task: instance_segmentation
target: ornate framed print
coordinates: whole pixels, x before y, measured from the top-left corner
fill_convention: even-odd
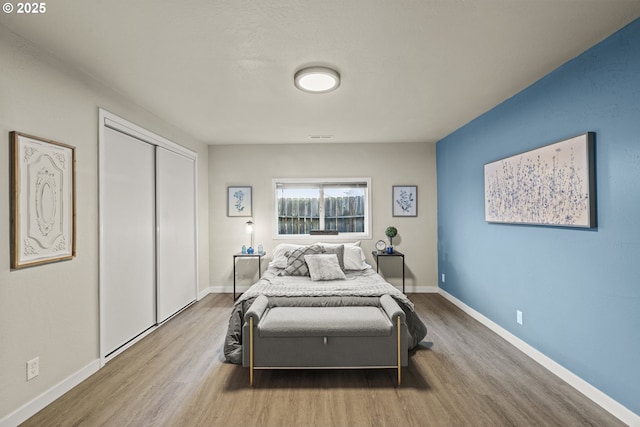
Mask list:
[[[408,186],[393,186],[393,217],[417,217],[417,186],[413,185]]]
[[[10,133],[11,153],[11,267],[15,269],[75,258],[76,241],[75,236],[75,147],[14,131]]]
[[[229,186],[227,191],[228,195],[227,200],[227,216],[232,217],[252,217],[252,186]]]

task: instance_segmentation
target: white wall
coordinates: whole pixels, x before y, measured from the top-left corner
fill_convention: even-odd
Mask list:
[[[0,420],[99,358],[98,313],[98,107],[102,107],[156,133],[196,151],[199,156],[199,229],[202,236],[208,236],[208,148],[169,124],[79,72],[69,68],[37,47],[0,26]],[[76,146],[77,220],[77,257],[73,260],[13,271],[10,270],[9,148],[8,133],[15,130]],[[200,290],[209,287],[208,238],[199,241],[199,268]],[[26,361],[36,357],[40,357],[40,376],[26,383]]]
[[[210,226],[211,282],[214,291],[230,291],[233,283],[233,268],[232,257],[249,239],[245,232],[244,223],[249,218],[230,218],[226,216],[226,188],[230,185],[247,185],[253,187],[253,219],[256,224],[255,245],[262,243],[269,255],[279,241],[272,239],[272,214],[273,210],[272,179],[300,177],[316,178],[347,177],[372,177],[372,239],[361,241],[369,263],[375,266],[371,253],[377,240],[386,239],[384,232],[387,226],[396,225],[400,235],[394,239],[394,246],[406,254],[407,292],[411,292],[417,286],[437,286],[437,222],[435,148],[432,144],[330,144],[245,145],[241,146],[223,145],[211,146],[209,152],[209,195],[211,222]],[[418,185],[418,218],[392,217],[392,185]],[[238,281],[244,290],[256,279],[255,268],[248,265],[239,266]],[[392,260],[386,260],[384,272],[391,284],[401,285],[402,267],[393,265]],[[311,241],[323,240],[315,236]]]

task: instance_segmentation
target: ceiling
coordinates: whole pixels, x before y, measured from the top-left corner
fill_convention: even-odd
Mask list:
[[[226,0],[60,0],[48,2],[45,15],[0,14],[0,23],[197,139],[208,144],[338,142],[420,142],[433,143],[529,85],[640,16],[640,0]],[[303,93],[294,87],[293,76],[297,70],[306,65],[329,65],[338,70],[343,79],[338,91],[324,94]],[[332,136],[320,140],[309,136]]]

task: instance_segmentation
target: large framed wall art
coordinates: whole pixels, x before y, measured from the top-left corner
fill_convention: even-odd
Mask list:
[[[484,165],[485,217],[486,222],[591,228],[596,227],[596,208],[594,166],[594,133],[590,132],[493,162]]]
[[[75,231],[75,147],[49,140],[17,132],[11,132],[11,231],[11,266],[15,269],[75,258],[76,241]]]

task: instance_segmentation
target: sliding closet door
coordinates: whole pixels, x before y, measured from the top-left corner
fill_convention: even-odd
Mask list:
[[[195,160],[159,147],[156,152],[156,197],[158,233],[157,244],[157,281],[158,303],[158,323],[162,322],[197,298],[196,273],[195,196]]]
[[[102,156],[102,211],[101,297],[106,300],[100,304],[103,310],[103,327],[105,354],[109,354],[154,325],[156,320],[155,267],[155,160],[154,147],[117,131],[106,128]]]

